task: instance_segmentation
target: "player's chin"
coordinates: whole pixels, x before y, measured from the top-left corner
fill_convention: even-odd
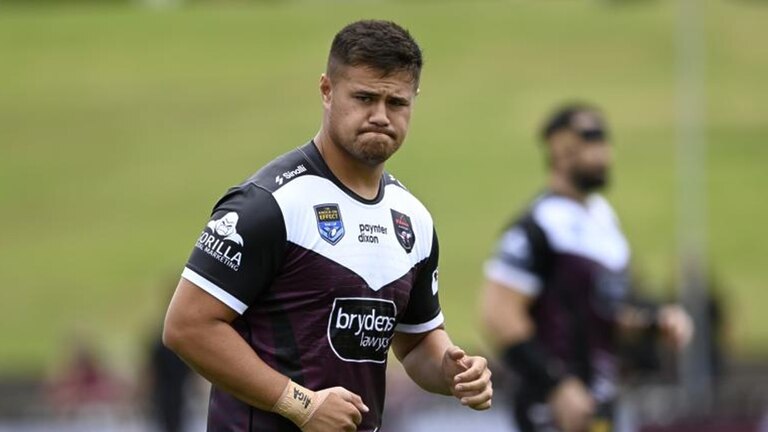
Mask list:
[[[370,165],[377,165],[383,163],[391,157],[396,152],[400,145],[397,141],[387,136],[385,137],[379,137],[363,140],[359,142],[358,151],[360,157]]]

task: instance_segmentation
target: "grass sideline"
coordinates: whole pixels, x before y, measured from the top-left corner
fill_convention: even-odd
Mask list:
[[[668,294],[675,263],[675,178],[674,7],[668,3],[650,2],[620,6],[599,2],[532,1],[436,2],[307,2],[194,6],[159,12],[124,6],[0,8],[0,221],[5,228],[0,247],[0,372],[45,370],[59,358],[75,332],[97,339],[110,359],[129,369],[140,359],[145,338],[158,330],[169,291],[219,194],[277,155],[305,142],[317,129],[321,113],[317,85],[332,35],[347,22],[364,17],[390,18],[410,28],[425,50],[426,63],[409,139],[388,167],[432,210],[441,239],[441,295],[451,334],[460,344],[479,347],[476,304],[482,264],[503,224],[539,189],[544,168],[535,141],[535,129],[544,114],[559,101],[576,98],[595,101],[605,108],[616,135],[615,185],[610,194],[634,248],[635,262],[657,294]],[[768,40],[768,8],[746,3],[711,1],[707,2],[708,53],[709,247],[714,267],[725,283],[733,346],[743,356],[768,352],[767,289],[768,230],[761,226],[768,217],[768,202],[764,199],[768,100],[768,59],[760,41]]]

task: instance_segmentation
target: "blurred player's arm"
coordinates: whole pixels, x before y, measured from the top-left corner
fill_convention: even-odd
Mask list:
[[[491,407],[493,391],[490,371],[487,367],[487,360],[480,356],[470,356],[452,343],[447,333],[442,326],[429,332],[416,334],[396,332],[392,344],[395,355],[400,360],[411,379],[425,390],[433,393],[456,396],[462,404],[477,410],[484,410]]]
[[[618,315],[618,322],[621,329],[626,332],[632,332],[648,330],[658,330],[662,338],[676,349],[681,350],[687,346],[693,336],[694,330],[693,320],[683,307],[677,304],[666,304],[659,306],[649,303],[625,303],[620,309]]]
[[[237,316],[236,312],[194,284],[182,278],[172,299],[166,315],[163,336],[163,342],[199,373],[215,385],[256,408],[277,412],[295,422],[305,431],[355,430],[361,419],[361,413],[368,410],[357,395],[339,387],[320,391],[316,393],[300,387],[262,361],[230,324]],[[310,398],[311,404],[297,406],[292,399],[293,388]]]
[[[500,356],[505,365],[526,380],[535,384],[545,394],[558,424],[564,431],[579,430],[585,426],[595,409],[595,402],[581,379],[568,375],[563,365],[557,360],[550,358],[535,338],[535,324],[531,318],[529,309],[534,297],[516,288],[488,279],[485,284],[482,305],[483,326],[488,338]]]
[[[529,309],[534,297],[526,294],[517,289],[511,289],[495,281],[487,280],[485,285],[482,306],[482,317],[485,330],[490,341],[494,347],[500,350],[512,345],[516,345],[532,338],[535,332],[535,326],[529,314]]]

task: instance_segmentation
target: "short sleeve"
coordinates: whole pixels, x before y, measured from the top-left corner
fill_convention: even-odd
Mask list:
[[[419,267],[415,282],[410,294],[409,303],[395,330],[404,333],[422,333],[430,331],[442,325],[444,320],[439,301],[438,290],[438,274],[439,246],[436,232],[433,231],[432,245],[430,254]]]
[[[270,286],[281,264],[286,242],[286,232],[281,210],[270,192],[253,185],[248,185],[230,190],[214,207],[211,218],[203,228],[182,274],[184,278],[198,286],[237,312],[242,314],[255,299]]]
[[[543,232],[531,221],[522,221],[512,226],[503,233],[498,243],[496,252],[485,264],[485,275],[487,279],[530,296],[536,296],[540,293],[543,283],[543,269],[547,258],[547,247]]]

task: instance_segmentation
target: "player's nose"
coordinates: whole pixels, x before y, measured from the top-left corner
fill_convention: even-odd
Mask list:
[[[369,122],[374,125],[380,127],[387,127],[391,124],[387,113],[386,104],[382,101],[379,103],[377,103],[372,106],[371,111],[369,118]]]

